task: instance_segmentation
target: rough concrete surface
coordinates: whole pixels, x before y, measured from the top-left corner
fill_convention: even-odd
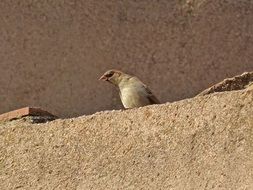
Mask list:
[[[0,124],[0,189],[49,189],[70,190],[77,189],[81,190],[92,189],[196,189],[215,189],[248,190],[253,189],[253,90],[241,90],[211,94],[162,105],[157,105],[123,111],[100,112],[93,115],[70,119],[60,119],[44,124],[32,124],[23,119]]]
[[[249,0],[144,0],[140,1],[132,0],[108,0],[104,1],[92,0],[49,0],[45,1],[25,0],[0,0],[0,7],[0,104],[0,113],[7,112],[21,107],[30,106],[40,107],[60,117],[70,117],[93,113],[101,110],[121,108],[118,93],[113,86],[96,81],[105,70],[112,68],[120,69],[137,75],[154,91],[162,102],[173,101],[191,97],[221,80],[253,69],[253,1]]]
[[[247,89],[251,90],[253,82],[253,72],[246,72],[242,74],[231,78],[228,78],[217,84],[216,84],[200,93],[199,96],[201,96],[209,94],[216,92],[220,92],[238,90]]]

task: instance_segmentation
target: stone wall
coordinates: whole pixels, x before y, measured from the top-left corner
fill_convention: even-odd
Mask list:
[[[194,189],[202,190],[211,189],[252,189],[253,185],[253,109],[253,90],[242,90],[241,91],[225,92],[211,94],[181,101],[170,104],[158,105],[124,111],[99,112],[93,115],[71,119],[57,120],[44,124],[32,124],[24,119],[4,123],[0,123],[0,189],[49,189],[70,190],[77,189],[81,190],[92,189]]]
[[[253,5],[252,1],[224,0],[191,0],[187,1],[171,0],[149,0],[145,1],[125,0],[120,1],[114,0],[101,1],[95,0],[51,0],[47,1],[19,0],[0,0],[0,7],[0,113],[26,106],[39,106],[61,117],[69,117],[92,113],[101,110],[121,108],[121,104],[116,89],[109,85],[97,81],[98,77],[106,70],[112,68],[120,69],[137,75],[153,90],[162,102],[173,101],[193,96],[214,83],[228,77],[253,69]]]

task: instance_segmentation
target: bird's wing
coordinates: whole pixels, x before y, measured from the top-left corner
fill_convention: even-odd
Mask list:
[[[121,100],[122,100],[122,95],[120,89],[119,91],[119,95]]]
[[[147,93],[148,96],[147,97],[149,100],[151,104],[160,104],[160,102],[151,91],[144,83],[143,86],[143,87]]]

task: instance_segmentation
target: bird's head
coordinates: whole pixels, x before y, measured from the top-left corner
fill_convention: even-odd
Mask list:
[[[119,84],[126,75],[126,74],[123,73],[123,72],[116,70],[109,70],[105,72],[99,79],[100,80],[106,81],[118,86]]]

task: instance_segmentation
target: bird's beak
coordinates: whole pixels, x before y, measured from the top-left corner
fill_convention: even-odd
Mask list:
[[[100,80],[107,81],[109,79],[104,75],[103,75],[98,79]]]

